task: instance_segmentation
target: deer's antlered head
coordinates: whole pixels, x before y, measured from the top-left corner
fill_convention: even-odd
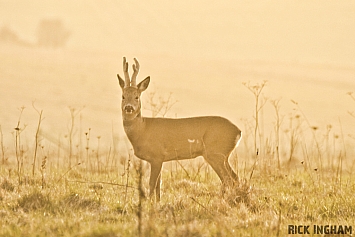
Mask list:
[[[132,79],[130,79],[128,71],[128,64],[125,57],[123,59],[123,68],[124,72],[125,80],[124,80],[117,74],[120,86],[122,89],[122,102],[121,106],[123,118],[123,120],[132,120],[138,116],[141,116],[141,106],[140,97],[142,92],[147,89],[150,81],[150,77],[149,76],[137,85],[136,84],[136,78],[139,71],[139,64],[137,60],[138,59],[134,59],[135,63],[133,66],[134,73],[133,71]]]

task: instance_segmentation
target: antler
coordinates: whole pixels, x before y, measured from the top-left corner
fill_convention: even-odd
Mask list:
[[[130,79],[128,71],[128,62],[127,64],[126,59],[124,56],[123,61],[123,68],[125,79],[125,87],[129,87],[130,85]]]
[[[138,74],[140,67],[138,60],[135,57],[134,59],[135,63],[136,64],[132,65],[134,72],[132,76],[131,85],[132,87],[136,87],[136,78]]]

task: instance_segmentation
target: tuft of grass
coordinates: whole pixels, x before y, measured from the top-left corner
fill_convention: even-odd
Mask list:
[[[17,202],[18,203],[18,207],[22,208],[25,212],[29,212],[33,211],[42,210],[53,212],[55,208],[55,207],[54,203],[50,200],[50,198],[48,194],[43,194],[43,193],[36,190],[34,190],[34,191],[19,198]]]
[[[62,198],[62,199],[60,202],[61,205],[71,209],[74,210],[79,210],[86,209],[95,210],[100,207],[100,205],[99,201],[92,198],[86,198],[77,193],[72,193],[68,195]]]
[[[252,201],[250,198],[251,192],[252,190],[249,181],[245,180],[247,179],[242,179],[238,185],[237,184],[227,188],[224,197],[228,202],[231,205],[235,205],[241,203],[243,203],[247,205],[247,206],[251,206],[252,205]]]
[[[116,231],[112,229],[100,228],[98,230],[94,230],[93,232],[83,235],[83,237],[117,237],[121,236],[121,234],[114,232]]]
[[[7,179],[5,179],[1,182],[0,187],[0,188],[10,192],[13,192],[15,188],[15,186],[12,182]]]

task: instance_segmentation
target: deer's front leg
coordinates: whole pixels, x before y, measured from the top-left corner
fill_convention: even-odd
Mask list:
[[[149,194],[152,199],[154,192],[156,196],[156,201],[160,201],[160,185],[161,175],[162,163],[160,162],[151,162],[150,164],[151,166],[150,181],[149,180],[150,192]]]

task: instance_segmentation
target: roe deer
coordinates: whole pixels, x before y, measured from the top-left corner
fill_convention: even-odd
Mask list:
[[[130,80],[126,58],[123,58],[124,80],[117,74],[120,86],[122,89],[122,104],[121,106],[124,130],[133,147],[135,156],[150,163],[151,168],[149,185],[151,198],[155,191],[156,201],[160,201],[160,185],[162,164],[167,161],[189,159],[201,156],[210,164],[221,180],[224,186],[229,182],[238,183],[238,175],[233,171],[228,162],[228,158],[233,149],[237,146],[241,138],[241,132],[238,127],[225,118],[214,116],[198,117],[174,119],[168,118],[149,118],[141,116],[141,103],[140,99],[141,93],[147,89],[150,81],[150,77],[146,78],[137,85],[136,78],[140,67],[136,58],[134,60],[132,80]]]

